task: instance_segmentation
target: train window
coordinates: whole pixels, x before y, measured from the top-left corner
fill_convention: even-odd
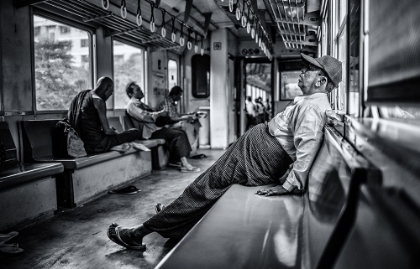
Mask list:
[[[349,28],[350,45],[349,49],[350,57],[348,65],[349,69],[349,83],[348,110],[348,114],[358,117],[360,113],[360,105],[359,82],[359,51],[360,37],[359,39],[360,31],[360,0],[350,0],[349,21]]]
[[[347,107],[347,46],[347,18],[346,14],[347,10],[347,1],[337,1],[336,4],[337,10],[339,13],[337,17],[337,22],[336,26],[337,34],[335,42],[337,45],[336,51],[338,60],[342,62],[343,71],[342,82],[340,82],[339,87],[336,93],[336,106],[335,108],[342,111],[346,111]]]
[[[196,98],[205,98],[209,97],[210,93],[210,55],[194,55],[191,60],[192,78],[192,95]]]
[[[147,104],[147,91],[145,90],[144,81],[145,74],[144,69],[144,63],[143,50],[139,48],[114,40],[113,43],[114,65],[114,81],[115,85],[114,94],[114,109],[126,109],[129,100],[127,96],[125,91],[125,87],[129,82],[134,81],[141,87],[145,95],[144,100]]]
[[[173,87],[178,85],[178,71],[177,62],[174,60],[170,59],[168,62],[168,75],[169,89],[171,89]]]
[[[91,70],[91,52],[90,45],[91,36],[89,32],[39,16],[33,15],[34,37],[34,56],[35,78],[36,109],[39,111],[54,110],[67,110],[73,97],[82,90],[87,89],[92,87]],[[82,46],[82,40],[86,40],[86,46]]]

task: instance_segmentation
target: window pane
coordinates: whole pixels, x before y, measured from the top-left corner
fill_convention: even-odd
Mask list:
[[[341,35],[338,39],[338,58],[342,63],[342,82],[339,83],[339,86],[337,94],[338,94],[337,102],[338,101],[337,105],[339,106],[336,108],[342,111],[346,111],[346,107],[347,103],[346,99],[347,79],[347,27],[344,27],[344,29]]]
[[[168,63],[168,71],[169,85],[169,89],[171,89],[173,87],[178,85],[178,81],[177,74],[178,74],[177,70],[177,62],[174,60],[169,60]]]
[[[143,55],[143,51],[139,48],[122,43],[117,41],[113,41],[114,63],[114,81],[115,85],[114,94],[115,101],[114,106],[115,109],[126,109],[129,100],[127,96],[125,91],[125,87],[129,82],[134,81],[141,87],[145,95],[143,101],[147,103],[147,92],[144,88],[144,78]]]
[[[81,91],[92,87],[91,71],[90,64],[90,35],[88,32],[38,16],[34,16],[34,39],[36,106],[36,110],[67,110],[71,101],[76,94]],[[81,46],[82,40],[86,40],[85,47]]]
[[[360,0],[350,0],[350,34],[349,32],[350,40],[350,61],[349,66],[350,70],[349,101],[349,106],[348,113],[357,117],[359,116],[360,103],[359,82],[359,45],[360,41],[359,37],[360,23]]]

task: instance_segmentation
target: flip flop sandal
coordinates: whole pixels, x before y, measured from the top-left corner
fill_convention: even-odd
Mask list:
[[[14,244],[0,244],[0,252],[8,254],[18,254],[24,252],[24,249],[19,248],[19,245],[16,243],[12,243]]]
[[[200,172],[201,170],[200,168],[196,167],[186,168],[188,167],[181,167],[180,171],[184,173],[193,173]]]
[[[141,191],[134,186],[128,186],[126,187],[117,189],[109,191],[108,193],[113,194],[135,194]]]
[[[158,213],[162,211],[165,207],[165,206],[160,203],[157,203],[156,207],[155,205],[155,212]]]
[[[189,158],[193,159],[199,159],[208,157],[204,154],[197,154],[199,155],[195,155]]]
[[[15,231],[13,231],[7,234],[0,234],[0,244],[3,243],[4,243],[14,238],[19,235],[19,233]]]
[[[107,233],[108,238],[115,243],[128,249],[135,250],[139,250],[143,251],[146,250],[146,246],[145,244],[139,245],[130,245],[124,242],[121,238],[119,234],[121,228],[122,227],[115,223],[112,223],[109,227]]]

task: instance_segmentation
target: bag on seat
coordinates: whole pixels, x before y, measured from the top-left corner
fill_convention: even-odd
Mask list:
[[[61,149],[56,151],[57,155],[63,155],[63,152],[66,152],[68,156],[75,157],[75,158],[80,157],[86,156],[87,154],[85,150],[83,141],[80,138],[76,131],[71,126],[65,118],[64,120],[60,121],[56,124],[57,141],[56,145],[57,145],[56,149]],[[61,150],[64,148],[66,150]]]

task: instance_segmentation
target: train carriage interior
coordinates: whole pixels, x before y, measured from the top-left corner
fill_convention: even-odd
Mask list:
[[[0,8],[0,268],[161,268],[253,268],[420,268],[420,29],[420,1],[366,0],[1,0]],[[310,68],[320,68],[328,80],[335,81],[320,58],[330,56],[341,62],[342,78],[327,95],[330,108],[321,116],[326,122],[320,128],[322,134],[302,183],[304,191],[274,196],[256,195],[263,188],[271,188],[284,178],[280,161],[272,167],[282,172],[274,182],[259,181],[256,160],[267,155],[260,148],[271,152],[270,142],[255,140],[238,150],[258,129],[275,140],[271,125],[287,122],[284,131],[297,136],[299,121],[286,112],[310,97],[302,81]],[[182,214],[189,215],[190,229],[180,238],[167,238],[159,231],[143,237],[146,248],[139,252],[110,233],[110,224],[116,222],[125,227],[135,227],[162,213],[171,218],[177,214],[170,206],[207,175],[222,177],[231,185],[200,215],[191,210],[198,205],[192,202]],[[137,136],[128,143],[101,144],[101,151],[90,148],[87,141],[77,152],[70,145],[96,124],[74,124],[71,113],[88,113],[87,102],[71,102],[86,93],[92,103],[102,136],[130,133]],[[188,153],[173,153],[180,145],[153,134],[174,127]],[[291,163],[300,161],[299,140],[293,140],[294,158],[282,143],[276,142]],[[136,98],[142,102],[140,106],[145,122],[138,121],[128,109]],[[257,185],[234,179],[243,163],[243,176],[263,183]],[[183,115],[179,125],[173,119],[173,113]],[[274,160],[266,159],[260,167],[269,167]],[[169,92],[180,87],[182,91],[177,96]],[[287,173],[300,169],[291,165]],[[142,98],[135,90],[140,87]],[[308,65],[307,56],[314,60]],[[154,129],[147,134],[151,123]]]

